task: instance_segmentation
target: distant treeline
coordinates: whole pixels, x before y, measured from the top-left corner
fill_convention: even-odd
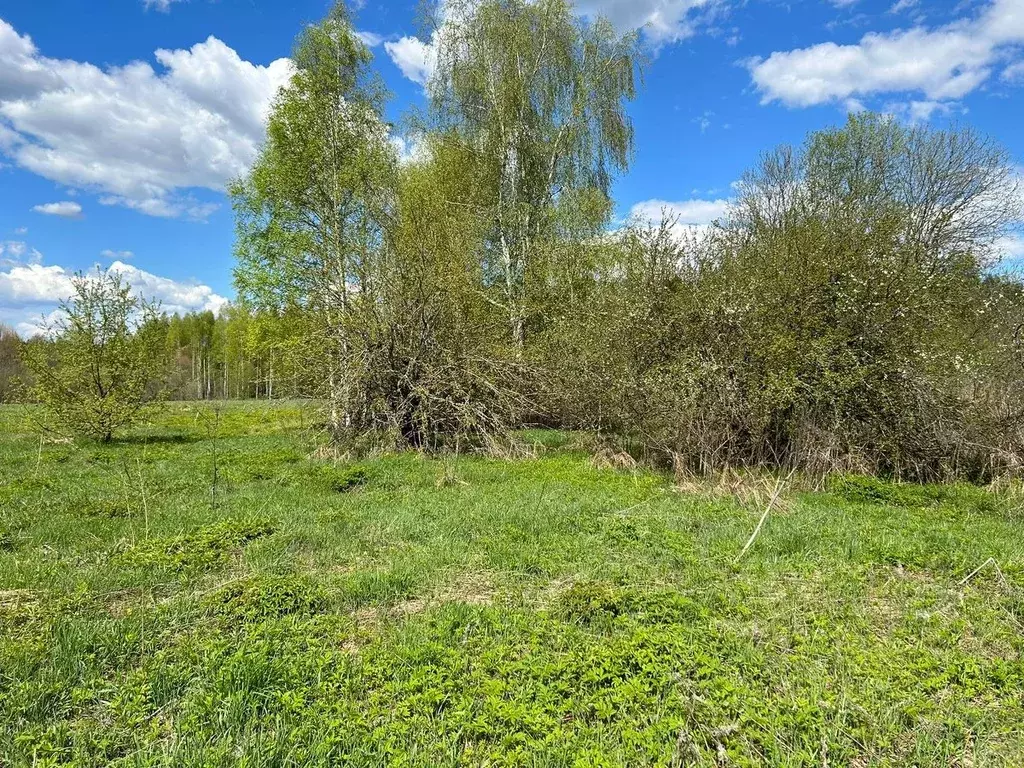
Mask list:
[[[295,356],[302,352],[297,340],[301,335],[302,318],[297,312],[287,313],[255,312],[242,305],[230,305],[217,315],[210,311],[176,315],[163,315],[149,322],[148,332],[158,334],[162,340],[165,379],[161,384],[163,396],[175,400],[254,399],[292,398],[307,396],[312,388],[303,378]],[[21,360],[22,345],[42,345],[53,343],[41,337],[23,343],[11,329],[0,326],[0,403],[24,400],[31,378]]]

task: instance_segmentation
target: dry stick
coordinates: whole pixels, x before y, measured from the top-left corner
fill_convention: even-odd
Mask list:
[[[614,515],[623,515],[646,505],[663,495],[660,493],[656,493],[648,498],[632,506],[612,513]]]
[[[990,565],[993,565],[1001,581],[1005,586],[1007,583],[1005,577],[995,558],[989,558],[980,566],[957,585],[962,588],[983,570]]]
[[[144,515],[145,535],[147,539],[149,536],[148,504],[147,502],[144,482],[144,478],[140,460],[137,456],[137,467],[140,477],[140,489],[142,497]]]
[[[776,483],[775,488],[769,502],[754,531],[733,563],[738,563],[748,551],[753,544],[760,533],[769,516],[770,512],[777,502],[782,490],[784,482],[782,478],[779,478]]]

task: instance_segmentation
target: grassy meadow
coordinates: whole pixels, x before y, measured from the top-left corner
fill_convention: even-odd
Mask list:
[[[318,448],[314,413],[296,404],[166,405],[124,439],[108,444],[41,441],[27,408],[0,407],[0,766],[1024,766],[1024,515],[1014,496],[973,487],[906,486],[853,478],[833,482],[824,492],[786,491],[746,555],[737,560],[769,501],[771,482],[677,488],[671,478],[646,471],[600,466],[572,435],[526,432],[534,457],[511,461],[479,457],[433,459],[411,454],[337,463]]]

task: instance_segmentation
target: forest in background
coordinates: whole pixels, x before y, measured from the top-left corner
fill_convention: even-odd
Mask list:
[[[239,304],[231,304],[216,315],[210,311],[176,315],[164,315],[154,321],[163,356],[161,376],[163,396],[172,400],[290,399],[308,396],[312,390],[295,361],[301,318],[295,315],[279,315],[255,312]],[[0,326],[0,402],[19,402],[29,397],[31,377],[21,361],[22,342],[11,329]],[[47,344],[46,340],[37,337],[27,344]]]

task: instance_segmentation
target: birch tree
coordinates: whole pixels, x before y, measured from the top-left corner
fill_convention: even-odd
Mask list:
[[[471,150],[478,172],[477,182],[485,192],[474,200],[491,226],[482,258],[486,277],[507,315],[512,342],[521,351],[526,339],[532,283],[542,279],[543,244],[558,234],[560,208],[597,210],[596,233],[609,215],[608,192],[614,173],[626,170],[632,157],[634,132],[624,105],[635,96],[638,63],[637,34],[617,35],[606,20],[588,24],[576,17],[569,0],[447,0],[440,10],[437,68],[429,85],[433,126],[446,140],[460,142]],[[607,203],[601,207],[576,205],[576,199],[597,196]]]
[[[336,429],[357,429],[364,406],[352,389],[361,361],[354,338],[360,325],[353,319],[373,303],[373,276],[391,203],[397,158],[381,115],[385,92],[370,68],[371,54],[355,34],[344,3],[338,3],[322,23],[308,27],[299,38],[293,58],[297,72],[278,96],[269,119],[267,143],[250,174],[232,187],[238,232],[236,281],[241,294],[259,308],[281,310],[298,306],[314,314],[321,322],[309,339],[310,363],[326,370],[325,394],[331,402],[331,425]]]

